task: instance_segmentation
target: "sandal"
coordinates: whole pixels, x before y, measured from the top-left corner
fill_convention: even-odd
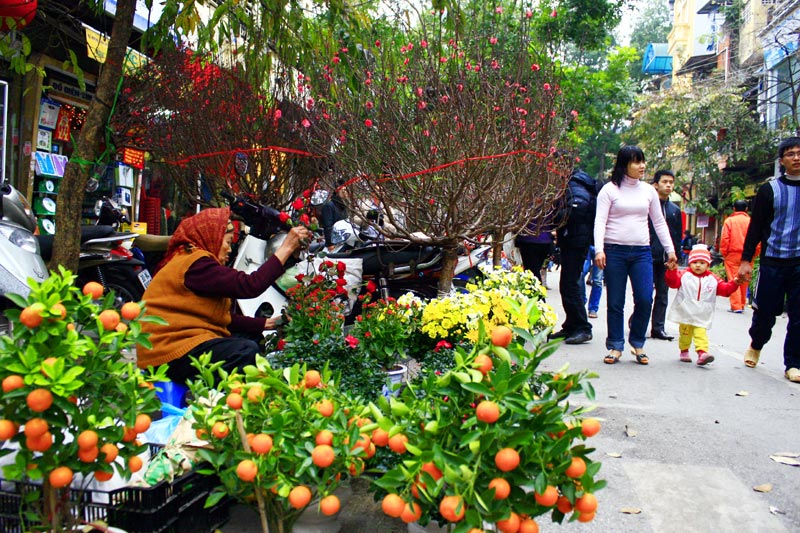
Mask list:
[[[751,368],[755,368],[758,364],[761,350],[756,350],[749,346],[744,355],[744,363],[746,367]]]
[[[645,352],[641,352],[643,353],[634,353],[637,363],[641,364],[642,365],[648,365],[649,363],[649,359]]]
[[[605,356],[603,360],[605,364],[613,364],[617,363],[620,359],[621,355],[621,353],[616,354],[618,355],[613,355],[613,350],[612,352]]]

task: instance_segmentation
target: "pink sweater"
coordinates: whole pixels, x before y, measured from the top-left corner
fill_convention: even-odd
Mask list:
[[[659,239],[667,254],[675,251],[663,213],[657,192],[652,185],[624,176],[619,188],[612,183],[605,184],[598,195],[594,232],[595,253],[604,252],[604,244],[615,244],[633,246],[648,246],[650,242],[648,223],[649,215]]]

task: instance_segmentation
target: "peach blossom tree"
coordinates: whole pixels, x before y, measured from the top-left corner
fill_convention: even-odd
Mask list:
[[[366,220],[367,211],[381,205],[386,225],[376,228],[386,236],[442,246],[445,255],[444,270],[439,286],[440,294],[449,291],[459,246],[487,235],[518,231],[529,223],[540,226],[548,220],[559,198],[563,195],[571,160],[556,155],[567,127],[578,114],[565,108],[560,85],[560,65],[530,38],[530,22],[537,16],[530,9],[513,11],[482,6],[491,22],[466,31],[448,29],[438,13],[423,16],[419,25],[367,43],[351,42],[346,38],[329,55],[327,63],[302,78],[297,90],[306,115],[294,124],[294,129],[304,134],[312,152],[332,159],[331,171],[320,177],[330,185],[339,180],[352,216]]]

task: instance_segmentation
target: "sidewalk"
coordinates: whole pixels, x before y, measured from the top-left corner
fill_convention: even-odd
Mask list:
[[[588,524],[552,524],[546,515],[538,519],[542,532],[666,533],[681,532],[787,533],[800,531],[800,469],[775,462],[769,455],[800,452],[800,386],[783,378],[782,350],[787,318],[779,316],[771,342],[763,350],[760,364],[755,370],[744,367],[741,356],[749,341],[750,308],[743,314],[727,313],[728,299],[718,298],[713,330],[708,331],[715,362],[707,367],[679,362],[677,341],[648,340],[645,347],[650,358],[650,366],[637,365],[627,348],[618,364],[604,365],[606,327],[603,297],[598,319],[592,319],[594,340],[582,345],[563,345],[543,364],[547,370],[556,370],[568,365],[573,372],[586,368],[599,376],[591,382],[597,394],[594,403],[579,395],[574,401],[597,406],[594,415],[602,420],[603,430],[586,443],[596,448],[591,457],[603,463],[599,477],[608,481],[607,487],[597,493],[599,507],[595,521]],[[394,533],[407,530],[404,524],[384,516],[365,490],[355,490],[356,496],[343,512],[341,533]],[[259,533],[255,512],[237,505],[223,533]],[[548,274],[548,300],[563,321],[557,271]],[[756,492],[752,487],[771,484],[769,492]],[[667,331],[677,336],[677,324],[667,323]],[[631,311],[632,299],[629,294],[625,312]]]

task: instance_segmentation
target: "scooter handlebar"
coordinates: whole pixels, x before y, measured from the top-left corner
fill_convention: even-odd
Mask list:
[[[261,239],[267,240],[276,233],[281,230],[288,229],[286,225],[280,221],[280,212],[272,207],[253,202],[246,198],[242,197],[237,197],[224,190],[221,194],[230,204],[231,211],[241,217],[251,228],[250,234]]]

